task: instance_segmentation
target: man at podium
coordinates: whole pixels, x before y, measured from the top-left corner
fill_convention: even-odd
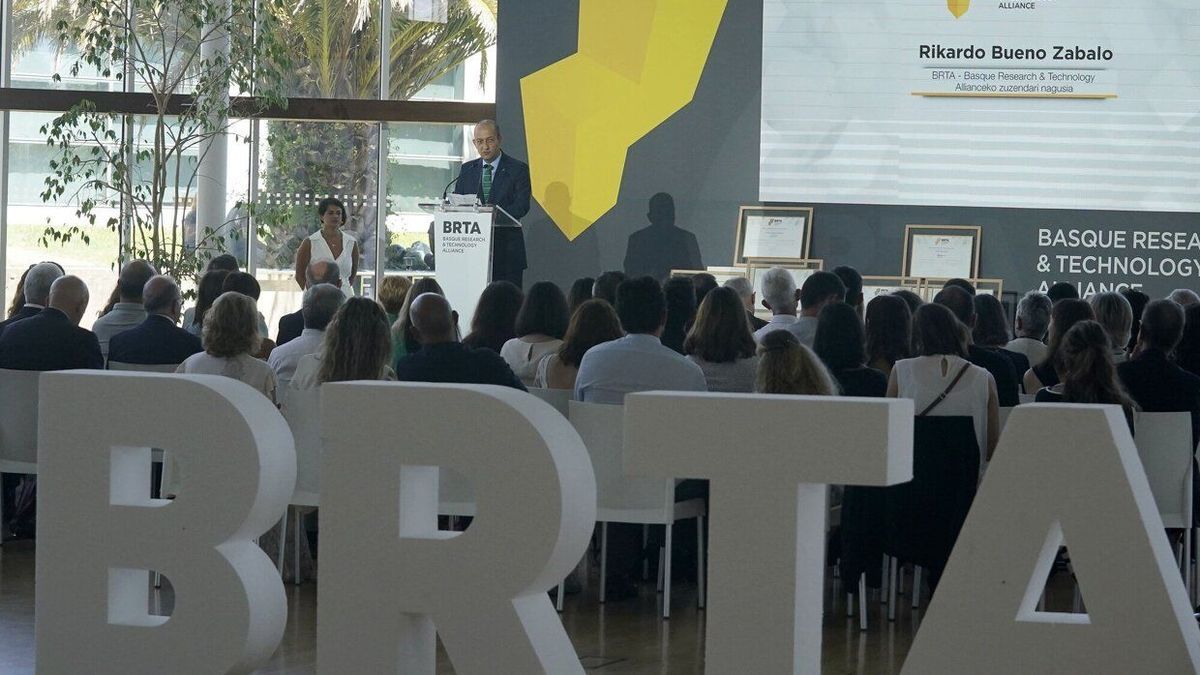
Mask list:
[[[495,214],[492,272],[492,280],[507,280],[522,288],[523,272],[527,266],[523,230],[512,220],[524,217],[530,209],[531,184],[529,166],[521,161],[503,153],[501,149],[501,134],[497,123],[492,120],[482,120],[475,126],[473,143],[480,157],[464,164],[456,181],[454,190],[455,194],[476,195],[483,205],[495,205],[504,211]]]

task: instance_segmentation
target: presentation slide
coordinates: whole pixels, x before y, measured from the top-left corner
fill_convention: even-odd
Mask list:
[[[760,197],[762,201],[1181,212],[1200,213],[1200,2],[1186,0],[765,0],[763,58]]]

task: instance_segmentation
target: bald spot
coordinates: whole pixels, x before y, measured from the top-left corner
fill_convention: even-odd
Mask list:
[[[435,293],[424,293],[417,297],[412,304],[410,310],[410,317],[414,328],[421,344],[433,344],[454,341],[454,334],[452,310],[448,301],[442,296]]]
[[[49,299],[49,307],[62,311],[77,325],[81,320],[89,300],[89,292],[87,286],[79,277],[69,275],[58,278],[51,287]]]
[[[146,282],[143,289],[143,305],[148,312],[154,314],[168,314],[173,310],[175,301],[180,297],[180,290],[175,280],[168,276],[161,275],[153,277]]]

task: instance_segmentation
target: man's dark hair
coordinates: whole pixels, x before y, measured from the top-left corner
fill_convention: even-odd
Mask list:
[[[658,281],[648,275],[621,282],[617,289],[617,313],[625,332],[643,334],[656,332],[663,324],[666,312],[666,301],[664,293]]]
[[[971,296],[975,296],[977,292],[975,287],[967,280],[962,278],[952,278],[945,282],[943,288],[957,287],[965,291]]]
[[[603,273],[596,279],[594,287],[593,297],[603,299],[607,301],[615,307],[617,299],[617,290],[620,284],[626,280],[626,275],[620,271],[609,271]]]
[[[518,337],[539,334],[562,340],[566,332],[570,318],[570,313],[565,296],[557,285],[548,281],[534,283],[525,295],[524,300],[515,320],[515,332]]]
[[[800,291],[800,299],[801,307],[805,309],[818,305],[833,296],[838,302],[845,301],[847,289],[845,285],[839,277],[831,272],[819,271],[814,273],[805,280]]]
[[[1141,317],[1141,327],[1140,340],[1145,345],[1168,354],[1173,351],[1178,344],[1183,334],[1185,316],[1182,308],[1176,303],[1169,300],[1162,299],[1149,302],[1146,306]]]
[[[933,302],[948,308],[960,322],[969,327],[973,325],[975,314],[975,306],[972,296],[960,287],[954,286],[947,286],[935,295]]]
[[[247,296],[257,301],[261,294],[261,287],[258,281],[251,274],[244,272],[234,272],[225,277],[222,287],[222,292],[237,292]]]
[[[225,270],[231,272],[235,272],[239,271],[239,265],[235,256],[227,253],[216,256],[207,263],[206,271],[217,270]]]
[[[143,260],[135,260],[130,262],[122,269],[118,279],[118,289],[119,297],[122,301],[135,302],[141,302],[143,295],[143,289],[145,285],[156,273],[153,267],[147,262]]]
[[[1128,352],[1132,352],[1138,340],[1140,328],[1141,317],[1150,299],[1147,294],[1139,290],[1132,288],[1125,288],[1118,291],[1129,303],[1133,313],[1133,321],[1131,327],[1130,340],[1126,347]]]
[[[694,289],[696,305],[698,308],[709,292],[719,287],[719,285],[714,275],[707,273],[700,273],[691,277],[692,284]]]
[[[855,268],[848,266],[838,266],[831,271],[843,282],[846,289],[845,298],[846,302],[851,305],[856,307],[862,305],[863,301],[862,292],[862,276]]]
[[[1058,282],[1049,287],[1046,294],[1050,298],[1051,302],[1056,304],[1060,301],[1066,299],[1079,299],[1079,292],[1075,285],[1067,282]]]

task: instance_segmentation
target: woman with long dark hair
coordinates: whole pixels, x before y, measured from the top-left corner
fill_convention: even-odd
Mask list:
[[[912,313],[907,302],[899,295],[881,295],[875,297],[868,303],[865,314],[865,335],[866,365],[888,375],[897,361],[911,357],[913,352],[912,323]]]
[[[876,369],[865,366],[866,359],[864,329],[856,310],[846,303],[832,303],[823,308],[819,314],[813,349],[837,381],[842,395],[861,397],[885,397],[888,377]]]
[[[478,301],[472,320],[469,333],[462,342],[472,348],[487,348],[499,354],[504,344],[516,336],[516,318],[523,303],[523,292],[514,284],[507,281],[493,281],[485,288]]]
[[[1121,384],[1111,358],[1112,348],[1112,335],[1098,322],[1093,320],[1082,320],[1075,323],[1059,341],[1059,357],[1061,382],[1038,391],[1036,397],[1037,402],[1060,402],[1102,404],[1116,404],[1121,406],[1131,429],[1136,405],[1126,392]]]
[[[515,325],[516,337],[505,342],[500,351],[501,355],[515,374],[527,386],[533,386],[537,370],[542,359],[558,350],[568,327],[570,317],[566,298],[559,287],[552,282],[542,281],[531,286],[517,315]]]
[[[748,393],[754,391],[758,362],[756,346],[744,306],[736,291],[730,288],[718,287],[712,289],[704,296],[692,327],[683,343],[684,354],[704,372],[709,391]]]
[[[197,303],[190,311],[190,315],[186,312],[183,321],[183,327],[190,333],[197,336],[201,336],[205,315],[217,298],[221,295],[226,277],[231,273],[227,270],[214,269],[205,272],[199,281],[197,293]]]
[[[1024,375],[1024,392],[1036,392],[1045,387],[1050,387],[1060,382],[1063,367],[1062,356],[1062,342],[1066,332],[1078,322],[1095,318],[1092,308],[1086,301],[1074,298],[1064,298],[1053,305],[1049,330],[1049,341],[1046,359],[1032,366]]]
[[[546,357],[540,362],[534,383],[536,387],[573,390],[579,366],[585,353],[598,344],[621,338],[624,334],[618,317],[612,305],[599,297],[584,302],[573,314],[562,343],[557,352]]]
[[[294,389],[313,388],[327,382],[366,380],[394,380],[394,374],[388,363],[391,353],[391,338],[386,314],[381,305],[369,298],[355,297],[347,300],[338,310],[326,329],[320,352],[301,357],[291,384]]]

